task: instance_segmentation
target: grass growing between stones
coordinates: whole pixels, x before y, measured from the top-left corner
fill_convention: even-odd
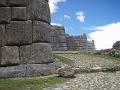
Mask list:
[[[91,56],[98,57],[110,60],[116,61],[120,61],[120,58],[118,57],[114,57],[108,54],[103,54],[99,55],[95,54],[91,54],[93,55]]]
[[[64,63],[68,65],[71,65],[75,62],[73,60],[63,57],[57,54],[54,54],[54,57],[56,61],[59,61]]]
[[[30,79],[26,78],[22,79],[24,78],[20,79],[0,79],[0,90],[43,90],[43,88],[53,86],[53,85],[62,83],[67,81],[71,78],[65,78],[59,77],[55,76],[57,77],[42,78],[36,79],[32,78]]]
[[[98,54],[92,53],[92,54],[86,51],[87,52],[83,51],[85,52],[80,52],[77,54],[83,55],[89,57],[98,57],[106,59],[112,60],[115,61],[113,60],[117,61],[120,61],[120,57],[114,57],[108,54]]]
[[[95,56],[107,59],[110,59],[120,61],[120,58],[118,57],[114,57],[110,55],[98,55],[94,54]]]

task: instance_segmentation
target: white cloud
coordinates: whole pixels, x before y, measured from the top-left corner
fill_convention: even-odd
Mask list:
[[[76,12],[76,17],[79,21],[83,23],[85,20],[85,13],[82,11],[78,11],[80,12]]]
[[[51,23],[51,25],[63,26],[61,25],[63,24],[55,23]]]
[[[65,0],[49,0],[49,4],[51,13],[52,14],[56,12],[57,12],[58,8],[58,5],[57,7],[58,3],[67,1]]]
[[[64,15],[64,19],[70,19],[72,18],[68,15]]]
[[[96,26],[91,29],[98,30],[96,31],[95,31],[89,34],[91,38],[95,40],[95,44],[97,49],[100,50],[101,49],[105,49],[112,48],[113,43],[114,43],[119,40],[120,40],[120,22],[116,23],[114,23],[102,26]]]

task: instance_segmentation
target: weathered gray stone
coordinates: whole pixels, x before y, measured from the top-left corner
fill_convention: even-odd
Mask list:
[[[0,6],[7,6],[7,0],[0,0]]]
[[[30,21],[12,21],[10,24],[6,25],[5,41],[5,44],[8,45],[19,45],[17,46],[21,45],[30,44],[32,43],[32,22]]]
[[[3,46],[4,46],[4,35],[5,29],[5,25],[0,25],[0,47]]]
[[[9,5],[12,6],[27,6],[28,4],[28,0],[8,0]]]
[[[19,21],[19,20],[23,20],[23,21],[27,19],[27,16],[26,7],[12,7],[12,20]]]
[[[35,44],[25,46],[21,46],[20,49],[20,54],[21,60],[20,58],[21,62],[22,63],[37,64],[41,64],[53,62],[52,50],[51,49],[50,45],[46,43],[33,43]]]
[[[11,18],[11,8],[9,7],[0,7],[0,14],[1,12],[0,17],[0,24],[5,24],[10,22]]]
[[[75,74],[75,72],[71,67],[67,66],[65,67],[61,67],[63,68],[58,69],[58,75],[62,77],[73,77]]]
[[[0,78],[7,78],[20,77],[24,77],[26,74],[26,65],[18,65],[16,66],[4,67],[0,67]]]
[[[113,45],[113,48],[118,49],[120,49],[120,41],[116,41]]]
[[[50,0],[44,0],[48,2]]]
[[[66,41],[66,37],[64,35],[61,35],[59,36],[58,37],[60,43],[65,43]]]
[[[27,67],[26,76],[35,76],[48,75],[50,74],[50,69],[48,65],[44,64],[27,64]]]
[[[59,46],[62,47],[67,47],[67,44],[65,43],[59,43]]]
[[[0,50],[1,54],[1,65],[5,66],[10,65],[20,64],[19,63],[19,52],[18,47],[14,46],[3,46],[5,47],[1,47],[1,52]]]
[[[66,51],[67,49],[67,47],[59,47],[59,49],[57,50],[62,51]]]
[[[33,42],[50,42],[50,25],[46,23],[39,21],[33,21]]]
[[[50,11],[49,7],[48,2],[47,2],[44,0],[29,0],[29,5],[28,9],[29,13],[29,18],[32,20],[40,20],[50,23]]]
[[[55,74],[56,73],[55,70],[55,66],[54,68],[53,63],[49,64],[26,64],[25,66],[25,64],[13,66],[5,67],[0,67],[0,78],[9,78],[18,77],[33,76],[39,76],[44,75]]]
[[[54,36],[63,35],[65,35],[65,30],[63,26],[59,26],[53,25],[55,26],[51,26],[52,31],[53,29],[54,35]]]

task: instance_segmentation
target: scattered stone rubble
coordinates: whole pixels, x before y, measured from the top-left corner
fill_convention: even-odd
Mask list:
[[[71,36],[65,33],[65,30],[63,26],[58,26],[54,25],[50,27],[52,28],[51,35],[51,39],[52,47],[53,51],[66,51],[81,50],[87,50],[92,51],[90,50],[95,50],[95,47],[94,40],[90,41],[87,40],[87,38],[86,34],[81,35],[77,36]]]
[[[13,77],[35,76],[43,75],[47,75],[53,72],[50,71],[53,69],[51,62],[52,63],[53,62],[53,58],[52,51],[50,44],[50,19],[50,11],[48,3],[48,0],[0,0],[0,46],[0,78]]]

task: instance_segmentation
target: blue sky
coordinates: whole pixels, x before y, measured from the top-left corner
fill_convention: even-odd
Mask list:
[[[49,0],[49,3],[51,11],[51,23],[53,24],[63,25],[65,28],[66,33],[70,34],[71,35],[79,35],[83,33],[85,33],[88,35],[89,39],[93,39],[95,40],[96,48],[98,49],[102,49],[111,48],[113,43],[118,40],[120,40],[120,9],[119,11],[120,5],[120,0]],[[109,38],[106,38],[107,37]],[[107,39],[104,39],[105,38]]]

